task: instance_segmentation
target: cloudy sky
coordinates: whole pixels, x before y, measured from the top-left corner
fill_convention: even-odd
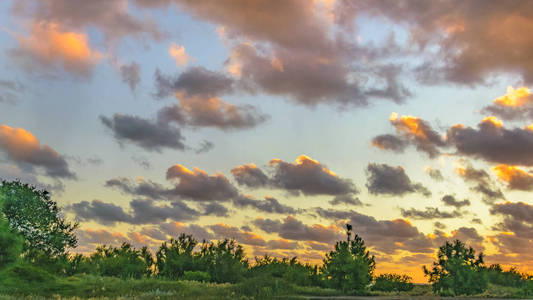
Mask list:
[[[487,254],[487,262],[518,266],[523,271],[533,270],[533,203],[528,193],[533,190],[533,97],[528,89],[533,83],[533,2],[485,0],[459,1],[226,0],[218,1],[166,0],[5,0],[0,2],[0,178],[19,179],[50,190],[69,218],[80,221],[78,252],[90,252],[98,243],[117,244],[123,241],[154,246],[183,231],[202,239],[234,238],[245,246],[248,255],[298,256],[303,261],[317,263],[336,240],[344,238],[343,225],[349,222],[377,256],[377,271],[410,273],[418,281],[424,281],[420,265],[432,262],[436,248],[446,240],[458,238]]]

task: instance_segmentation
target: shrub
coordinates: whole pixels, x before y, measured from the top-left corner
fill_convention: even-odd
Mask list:
[[[90,257],[90,264],[94,267],[93,271],[102,276],[113,276],[123,278],[140,278],[144,275],[149,274],[152,266],[152,260],[142,256],[142,251],[136,249],[127,243],[123,243],[120,247],[116,248],[111,246],[107,247],[103,246],[98,247]]]
[[[351,225],[347,224],[347,240],[337,242],[334,250],[326,254],[321,270],[329,286],[333,288],[341,290],[345,292],[350,291],[356,291],[360,292],[366,290],[372,279],[372,275],[375,268],[375,263],[374,256],[370,256],[362,239],[357,234],[351,241],[352,229]]]
[[[210,276],[207,272],[199,271],[185,271],[183,276],[182,279],[185,280],[193,281],[206,282],[210,282],[211,280]]]
[[[395,292],[406,291],[410,291],[414,288],[414,284],[411,282],[412,278],[406,275],[392,274],[381,274],[375,278],[374,283],[372,289],[376,291]]]
[[[289,259],[286,258],[280,259],[266,255],[264,256],[255,258],[255,264],[250,269],[250,276],[261,276],[266,275],[277,278],[282,278],[288,282],[301,286],[317,286],[323,283],[318,272],[318,268],[315,266],[301,264],[296,257]]]
[[[488,285],[488,278],[486,273],[483,268],[483,256],[482,252],[476,259],[475,252],[471,247],[467,248],[461,241],[455,240],[454,244],[447,242],[439,248],[438,255],[438,261],[433,263],[433,267],[430,271],[424,266],[423,270],[426,276],[429,276],[429,282],[432,283],[433,291],[438,294],[445,295],[468,295],[480,293],[486,290]]]

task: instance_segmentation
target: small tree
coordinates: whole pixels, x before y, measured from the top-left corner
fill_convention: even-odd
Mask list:
[[[74,248],[77,244],[77,239],[74,233],[79,224],[69,222],[62,216],[56,202],[51,199],[49,193],[44,190],[38,190],[33,186],[16,181],[10,182],[2,181],[0,188],[0,202],[2,206],[0,209],[4,216],[8,221],[10,227],[24,237],[24,243],[23,252],[26,257],[31,258],[35,253],[42,252],[47,256],[51,257],[64,254],[68,248]]]
[[[434,262],[431,270],[427,269],[425,265],[423,268],[425,275],[429,277],[429,282],[432,284],[434,292],[442,295],[468,295],[480,293],[487,289],[488,281],[487,275],[483,268],[483,253],[480,253],[477,258],[472,247],[466,247],[465,244],[456,239],[453,244],[448,242],[439,248],[438,255],[438,261]]]
[[[369,251],[367,251],[363,239],[356,234],[352,241],[352,226],[347,223],[347,240],[337,242],[334,250],[328,253],[323,261],[322,272],[330,287],[346,292],[351,291],[362,291],[366,289],[371,282],[375,268],[375,263],[374,256],[370,256]]]

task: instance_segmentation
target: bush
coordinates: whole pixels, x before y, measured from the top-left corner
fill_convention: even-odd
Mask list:
[[[266,255],[260,258],[256,257],[254,266],[251,267],[249,272],[251,276],[258,276],[267,275],[276,278],[282,278],[288,282],[301,286],[320,286],[323,282],[316,266],[312,266],[308,264],[304,265],[299,262],[296,257],[289,259],[285,258],[281,259],[275,258]]]
[[[185,280],[193,281],[206,282],[210,282],[211,280],[210,276],[207,272],[199,271],[185,271],[183,276],[182,279]]]
[[[337,242],[334,250],[326,254],[326,258],[323,261],[323,265],[321,269],[328,285],[333,288],[341,290],[345,292],[352,291],[360,292],[366,290],[372,279],[375,266],[374,256],[370,256],[362,239],[357,235],[351,240],[352,229],[351,225],[347,224],[347,240]]]
[[[486,270],[488,277],[489,283],[503,286],[516,287],[520,287],[523,283],[525,279],[523,275],[514,268],[509,269],[509,271],[504,271],[499,264],[494,264],[489,266]]]
[[[120,248],[102,246],[98,247],[90,257],[88,262],[92,267],[92,272],[102,276],[113,276],[123,278],[140,278],[144,275],[150,275],[153,261],[151,255],[143,258],[143,252],[147,252],[147,249],[141,250],[136,249],[127,243],[123,243]]]
[[[478,294],[486,290],[488,285],[488,277],[483,267],[483,256],[482,252],[476,259],[475,252],[471,247],[467,248],[461,241],[455,240],[454,244],[447,242],[439,248],[438,255],[438,261],[433,263],[433,267],[430,271],[424,266],[423,270],[426,276],[429,276],[429,282],[432,283],[433,291],[438,294],[450,296]]]
[[[374,283],[372,290],[378,291],[393,292],[410,291],[414,288],[414,284],[411,282],[412,278],[406,275],[390,274],[381,274],[375,278]]]

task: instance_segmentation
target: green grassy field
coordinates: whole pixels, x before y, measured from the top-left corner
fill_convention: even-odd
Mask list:
[[[335,290],[312,287],[301,287],[284,283],[280,281],[262,282],[249,282],[237,284],[219,284],[188,281],[176,281],[157,278],[135,279],[122,279],[111,277],[101,277],[89,275],[78,275],[70,277],[23,283],[11,283],[0,285],[0,299],[12,300],[18,299],[162,299],[303,299],[317,297],[330,297],[334,298],[342,296],[340,292]],[[419,284],[412,291],[395,293],[373,292],[363,296],[371,297],[386,298],[391,297],[409,299],[410,297],[440,299],[432,294],[431,285]],[[490,286],[488,290],[482,294],[470,296],[474,298],[521,298],[519,289],[497,286]]]

